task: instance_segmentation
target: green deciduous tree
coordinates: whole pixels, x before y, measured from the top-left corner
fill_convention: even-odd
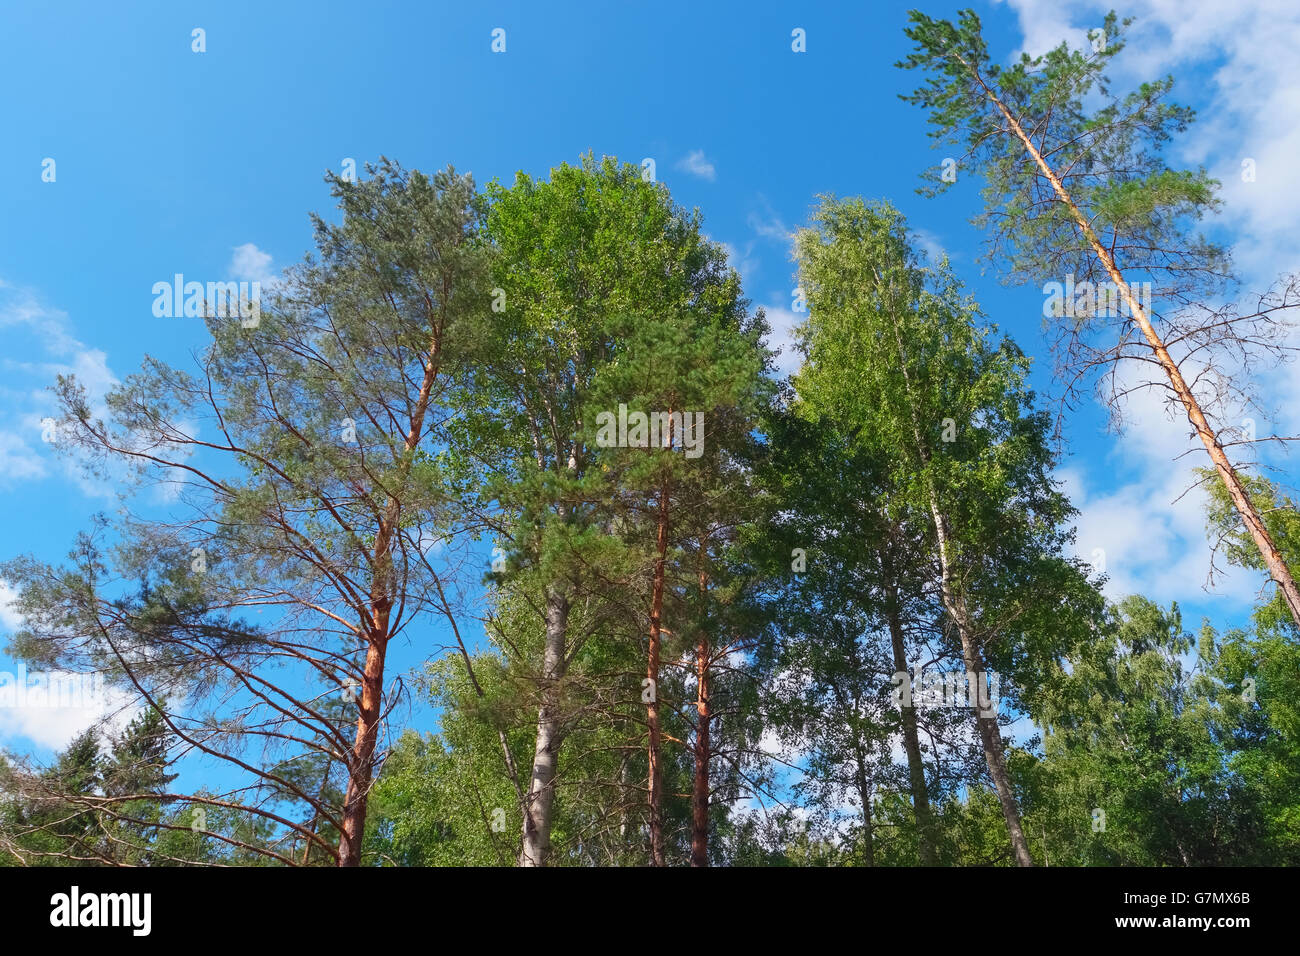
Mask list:
[[[977,701],[975,721],[990,777],[1001,802],[1016,862],[1032,864],[1007,766],[997,711],[985,703],[989,667],[999,671],[1014,705],[1036,686],[1035,660],[1051,659],[1085,618],[1095,594],[1079,570],[1060,554],[1067,537],[1061,526],[1072,510],[1052,482],[1047,417],[1033,408],[1033,396],[1025,384],[1027,360],[1008,339],[997,342],[944,264],[931,274],[917,267],[900,214],[886,204],[871,206],[862,201],[825,199],[797,240],[800,281],[809,298],[809,317],[800,337],[808,361],[795,378],[796,412],[826,428],[841,430],[882,462],[883,488],[891,515],[926,517],[925,532],[946,623]]]

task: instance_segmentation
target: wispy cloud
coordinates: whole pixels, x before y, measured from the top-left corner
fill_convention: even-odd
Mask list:
[[[762,209],[751,210],[747,218],[747,224],[759,236],[766,239],[784,242],[790,242],[793,237],[793,231],[783,220],[764,196],[758,196],[758,203]]]
[[[725,253],[729,264],[740,274],[743,285],[752,280],[758,275],[760,264],[753,254],[755,242],[751,240],[744,245],[743,249],[738,249],[735,245],[725,242],[719,242]]]
[[[46,468],[43,460],[21,434],[13,431],[0,431],[0,487],[7,487],[27,479],[40,478],[46,474]]]
[[[941,240],[936,234],[926,229],[913,227],[909,230],[911,238],[925,254],[931,265],[938,265],[945,255],[955,258],[948,253]]]
[[[716,169],[712,162],[706,159],[704,151],[700,149],[691,151],[676,163],[676,168],[695,176],[711,182],[716,180]]]
[[[47,361],[21,362],[10,359],[0,360],[0,368],[15,387],[4,394],[4,410],[10,420],[19,423],[19,430],[0,431],[0,487],[45,477],[51,456],[41,455],[44,418],[56,415],[55,399],[48,389],[58,375],[73,375],[86,389],[94,416],[104,417],[103,397],[118,381],[103,350],[85,345],[73,333],[67,314],[44,303],[32,292],[0,281],[0,327],[8,337],[22,337],[27,353],[46,356]],[[91,497],[111,497],[114,491],[100,482],[86,478],[69,459],[61,460],[61,471]]]
[[[1133,479],[1102,486],[1094,472],[1071,464],[1058,471],[1067,493],[1078,510],[1076,555],[1089,563],[1104,562],[1107,596],[1114,600],[1139,593],[1161,602],[1194,600],[1222,605],[1225,611],[1243,611],[1255,597],[1263,580],[1250,572],[1226,566],[1221,559],[1212,589],[1198,592],[1209,584],[1212,554],[1205,530],[1206,498],[1193,469],[1208,463],[1185,421],[1169,414],[1161,388],[1145,387],[1130,392],[1124,407],[1124,430],[1117,438],[1111,460],[1135,470]]]
[[[6,633],[11,633],[23,626],[23,618],[12,605],[18,594],[5,580],[0,580],[0,627]]]

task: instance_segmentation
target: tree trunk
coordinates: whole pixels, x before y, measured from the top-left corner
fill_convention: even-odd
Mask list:
[[[662,771],[660,763],[661,729],[658,700],[658,681],[660,666],[661,626],[669,519],[669,487],[666,481],[661,489],[656,544],[656,560],[653,579],[647,669],[649,698],[647,702],[648,754],[649,822],[652,865],[658,867],[665,865],[662,825]]]
[[[901,706],[903,742],[908,764],[909,781],[918,833],[918,851],[922,865],[932,866],[937,864],[932,817],[925,777],[924,766],[920,749],[915,705]],[[887,588],[887,612],[895,672],[908,672],[908,665],[899,609],[897,588],[891,584]]]
[[[872,791],[867,779],[864,763],[864,757],[860,748],[856,748],[855,761],[855,783],[863,810],[863,849],[864,865],[868,867],[874,867],[874,829],[873,824]]]
[[[382,700],[384,663],[387,639],[387,628],[385,619],[380,634],[373,635],[367,651],[362,684],[356,735],[349,762],[349,779],[342,818],[339,851],[339,867],[360,865],[361,850],[367,811],[368,796],[373,776],[373,759],[377,741]]]
[[[523,810],[523,824],[521,848],[518,862],[520,866],[544,866],[548,863],[557,757],[562,735],[560,720],[561,703],[558,683],[564,675],[566,663],[565,656],[569,602],[556,584],[547,590],[546,619],[546,636],[540,689],[541,693],[532,775]]]
[[[975,717],[989,771],[1002,808],[1017,866],[1032,866],[1033,862],[1023,833],[1018,806],[1006,767],[1000,728],[995,714],[985,717],[976,699]],[[932,512],[939,546],[943,603],[958,630],[965,668],[973,688],[987,686],[981,650],[975,640],[964,597],[954,585],[951,569],[946,519],[940,510],[932,490]]]
[[[1196,398],[1151,322],[1150,318],[1120,271],[1112,254],[1101,242],[1087,218],[1078,207],[1058,176],[1035,146],[1018,121],[976,71],[972,71],[987,95],[1007,121],[1013,133],[1021,142],[1063,203],[1111,280],[1120,291],[1158,363],[1164,371],[1192,426],[1207,452],[1234,505],[1260,553],[1268,572],[1279,588],[1295,623],[1300,628],[1300,590],[1223,448],[1217,434],[1209,424]]]
[[[996,716],[989,718],[981,716],[977,708],[977,722],[985,752],[985,756],[1006,821],[1017,866],[1034,866],[1022,828],[1018,806],[1006,767],[1005,754],[999,725]],[[976,675],[982,679],[984,675],[981,671]]]
[[[940,507],[932,476],[927,478],[929,502],[939,553],[942,601],[958,631],[966,670],[975,687],[986,686],[977,682],[985,680],[982,653],[975,639],[964,597],[955,585],[949,543],[949,530],[946,516]],[[977,705],[975,715],[989,771],[1002,807],[1012,847],[1018,866],[1033,866],[1021,825],[1019,810],[1006,768],[997,714],[985,718]],[[919,464],[924,468],[930,463],[930,451],[923,439],[914,399],[911,392],[911,381],[901,334],[895,320],[893,327],[901,370],[907,390],[915,446]]]
[[[339,866],[359,866],[367,809],[368,795],[373,779],[373,760],[377,741],[382,702],[385,655],[390,633],[390,615],[393,604],[393,562],[391,550],[399,522],[405,484],[410,472],[412,453],[419,443],[433,388],[440,369],[443,317],[430,316],[433,327],[429,348],[424,363],[421,387],[412,410],[403,446],[403,457],[397,462],[399,479],[395,486],[399,490],[389,496],[383,516],[378,525],[372,559],[374,568],[370,594],[369,618],[366,629],[368,643],[356,735],[349,763],[349,781],[346,793],[339,848]],[[444,285],[444,300],[449,291]]]
[[[706,621],[702,613],[696,654],[697,698],[697,722],[694,753],[694,772],[692,796],[692,826],[691,863],[693,867],[708,867],[708,857],[710,774],[711,746],[710,735],[710,696],[711,646]],[[699,579],[702,608],[706,607],[705,600],[708,578],[703,566],[704,540],[700,542],[701,560]]]

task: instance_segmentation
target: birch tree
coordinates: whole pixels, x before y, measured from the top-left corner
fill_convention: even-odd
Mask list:
[[[800,282],[809,300],[809,317],[799,336],[808,360],[794,380],[797,413],[850,435],[887,463],[890,513],[909,508],[929,516],[927,535],[947,623],[955,633],[985,760],[1000,802],[1017,864],[1033,865],[1006,759],[997,710],[986,695],[990,657],[1010,664],[1019,656],[1052,657],[1052,633],[1028,627],[1032,605],[1055,607],[1062,619],[1083,578],[1061,554],[1070,507],[1052,484],[1046,417],[1033,409],[1033,396],[1026,386],[1027,360],[1009,339],[996,342],[944,263],[931,274],[917,267],[901,216],[890,205],[826,198],[796,241]]]
[[[873,808],[878,795],[900,784],[909,797],[917,839],[913,855],[923,866],[937,863],[937,841],[929,793],[939,775],[933,743],[928,776],[920,737],[923,730],[931,741],[948,737],[946,730],[909,695],[894,702],[895,675],[913,676],[910,663],[940,656],[927,652],[940,614],[926,552],[914,521],[929,521],[927,513],[910,514],[889,502],[888,468],[847,431],[778,411],[768,423],[771,451],[764,477],[775,499],[765,541],[779,560],[769,585],[779,648],[769,717],[811,757],[801,789],[816,805],[839,807],[846,791],[856,796],[861,814],[857,857],[869,866],[875,864]],[[890,754],[892,740],[901,738],[907,769],[900,781]]]

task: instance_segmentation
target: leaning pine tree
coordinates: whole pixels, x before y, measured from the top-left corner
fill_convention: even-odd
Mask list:
[[[1285,354],[1284,329],[1276,320],[1279,312],[1296,307],[1300,286],[1293,276],[1277,294],[1264,295],[1255,314],[1239,315],[1231,306],[1213,310],[1202,303],[1224,287],[1230,265],[1223,249],[1188,231],[1195,220],[1218,205],[1216,182],[1203,171],[1169,168],[1160,147],[1194,118],[1192,110],[1167,102],[1173,77],[1145,83],[1122,98],[1111,94],[1103,69],[1123,47],[1124,27],[1112,11],[1090,36],[1092,50],[1072,50],[1064,43],[1039,58],[1026,55],[1006,69],[991,60],[976,13],[966,10],[955,24],[913,11],[907,33],[916,50],[898,66],[923,69],[929,78],[908,100],[929,110],[933,136],[963,152],[962,163],[982,172],[986,210],[976,223],[990,234],[991,255],[1005,257],[1011,275],[1024,279],[1069,274],[1093,286],[1108,281],[1120,301],[1100,310],[1082,294],[1082,309],[1068,309],[1074,320],[1057,322],[1061,370],[1072,386],[1097,368],[1113,373],[1122,359],[1140,359],[1157,365],[1173,401],[1181,407],[1294,619],[1300,627],[1300,590],[1226,449],[1241,440],[1211,423],[1214,403],[1230,407],[1250,397],[1241,386],[1254,358]],[[1112,317],[1115,344],[1096,345],[1097,319]],[[1157,314],[1138,287],[1139,276],[1151,282],[1165,314]],[[940,192],[956,180],[949,174],[933,191]],[[1085,108],[1084,99],[1099,101],[1095,108]]]

